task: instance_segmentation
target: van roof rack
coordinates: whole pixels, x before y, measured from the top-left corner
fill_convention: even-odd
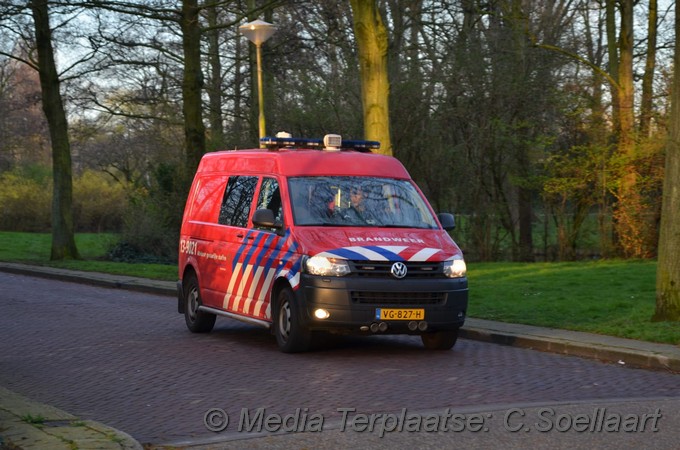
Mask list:
[[[361,152],[370,152],[375,149],[379,149],[381,144],[377,141],[355,140],[343,140],[340,135],[334,134],[326,134],[323,139],[313,138],[302,138],[292,137],[290,134],[281,132],[274,137],[266,137],[260,138],[260,146],[272,150],[277,150],[281,148],[294,148],[317,149],[328,151],[353,150]]]

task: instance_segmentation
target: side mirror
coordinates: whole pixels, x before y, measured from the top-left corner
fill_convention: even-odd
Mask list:
[[[453,214],[447,213],[438,213],[437,217],[441,224],[444,230],[449,231],[455,229],[455,220]]]
[[[269,228],[281,228],[282,224],[279,222],[277,222],[273,211],[269,209],[257,209],[253,215],[253,223],[255,226]]]

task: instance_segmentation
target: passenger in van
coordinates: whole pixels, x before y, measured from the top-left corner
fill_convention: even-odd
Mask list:
[[[380,215],[386,212],[382,210],[384,198],[369,197],[369,193],[365,189],[360,186],[352,186],[350,190],[350,198],[349,207],[345,215],[345,219],[351,221],[354,225],[361,224],[375,225],[379,222]]]

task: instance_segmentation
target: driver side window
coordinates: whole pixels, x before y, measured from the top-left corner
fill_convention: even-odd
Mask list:
[[[266,177],[263,178],[257,204],[257,209],[269,209],[273,211],[277,222],[283,223],[283,210],[279,186],[277,180],[274,178]]]

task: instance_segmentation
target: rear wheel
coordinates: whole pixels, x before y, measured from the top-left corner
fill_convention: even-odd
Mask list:
[[[311,332],[300,325],[298,306],[295,301],[294,294],[290,288],[284,288],[279,293],[277,297],[277,314],[274,321],[274,330],[278,346],[282,352],[289,353],[303,352],[309,350],[311,342]]]
[[[450,330],[425,333],[421,335],[422,342],[425,348],[432,350],[448,350],[454,347],[458,337],[459,329]]]
[[[198,281],[195,275],[190,275],[186,280],[184,288],[184,311],[186,324],[189,330],[195,333],[205,333],[209,332],[213,329],[216,319],[214,314],[203,312],[198,309],[201,304],[200,291]]]

